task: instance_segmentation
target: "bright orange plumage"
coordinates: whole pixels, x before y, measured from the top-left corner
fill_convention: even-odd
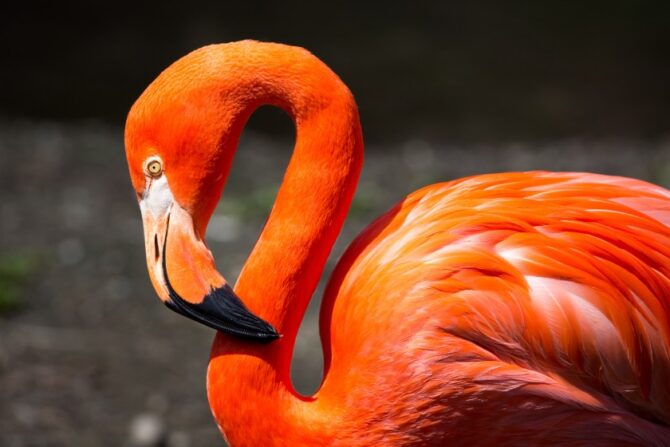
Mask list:
[[[428,427],[451,433],[455,442],[500,445],[504,441],[521,444],[534,441],[573,442],[587,430],[597,430],[605,445],[623,437],[624,420],[634,425],[644,417],[670,425],[670,317],[670,230],[662,220],[670,218],[670,192],[636,180],[588,174],[539,172],[486,175],[430,186],[414,193],[362,233],[346,254],[327,293],[333,316],[324,308],[325,330],[331,326],[331,367],[322,392],[342,386],[352,374],[373,375],[376,393],[362,387],[355,406],[364,409],[354,420],[363,426],[384,413],[407,423],[403,430],[388,425],[366,431],[370,442],[394,436],[403,441],[421,440]],[[383,334],[384,342],[369,333],[371,327]],[[658,443],[670,432],[659,427]],[[586,435],[590,446],[600,439]],[[355,321],[357,325],[331,324],[337,322]]]
[[[236,446],[281,445],[670,445],[670,191],[640,181],[591,174],[538,172],[485,175],[429,186],[410,195],[361,234],[344,255],[330,281],[321,311],[321,332],[327,364],[323,384],[314,397],[300,397],[292,388],[288,372],[294,341],[303,314],[349,206],[362,161],[362,140],[355,103],[348,90],[330,70],[304,50],[273,44],[243,42],[200,49],[166,70],[135,104],[127,122],[126,143],[130,168],[145,219],[148,264],[157,293],[169,307],[218,330],[208,371],[208,393],[215,418],[230,443]],[[224,182],[242,127],[255,108],[264,103],[280,105],[296,120],[298,134],[295,151],[267,224],[233,291],[214,269],[211,256],[200,239]],[[146,171],[147,161],[162,162],[160,175]]]

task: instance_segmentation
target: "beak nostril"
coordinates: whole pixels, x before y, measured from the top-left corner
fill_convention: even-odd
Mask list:
[[[154,242],[155,256],[155,260],[157,261],[160,255],[157,234],[155,234],[154,237]]]

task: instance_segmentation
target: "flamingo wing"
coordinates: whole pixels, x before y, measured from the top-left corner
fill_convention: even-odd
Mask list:
[[[503,446],[502,438],[540,442],[579,442],[587,431],[604,442],[670,444],[670,395],[670,191],[636,180],[592,174],[532,172],[484,175],[430,186],[415,192],[375,222],[353,243],[337,267],[325,296],[321,322],[327,373],[319,396],[335,398],[340,408],[348,408],[370,427],[382,427],[378,437],[399,444],[419,441],[440,444],[446,433],[457,433],[463,443],[492,442]],[[342,394],[354,380],[361,385],[348,395]],[[363,430],[358,422],[352,430]]]

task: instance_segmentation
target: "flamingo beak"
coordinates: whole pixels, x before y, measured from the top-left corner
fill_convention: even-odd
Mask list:
[[[159,297],[167,307],[178,313],[214,329],[233,335],[259,341],[272,341],[280,336],[273,326],[254,314],[248,309],[222,276],[216,270],[213,257],[202,239],[195,232],[192,218],[187,211],[174,201],[166,180],[157,183],[148,187],[140,201],[144,227],[146,256],[151,281]]]

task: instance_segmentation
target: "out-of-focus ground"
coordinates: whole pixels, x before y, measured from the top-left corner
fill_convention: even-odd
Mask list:
[[[0,123],[0,445],[8,447],[165,445],[171,447],[223,445],[206,403],[204,378],[213,331],[169,311],[156,300],[145,269],[140,215],[126,171],[121,127],[91,123],[67,124],[8,120]],[[665,186],[670,185],[670,140],[564,140],[549,143],[457,146],[409,140],[382,147],[368,146],[361,182],[344,229],[329,262],[328,273],[348,243],[371,220],[409,192],[423,185],[478,173],[538,169],[589,171],[642,178]],[[246,133],[243,138],[226,190],[208,231],[208,242],[224,275],[234,281],[261,228],[290,155],[292,141],[276,142],[262,135]],[[319,290],[299,334],[293,369],[297,389],[309,394],[319,383],[321,360],[317,326]]]

